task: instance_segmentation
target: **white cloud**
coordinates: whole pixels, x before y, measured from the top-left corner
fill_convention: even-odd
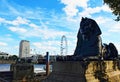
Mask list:
[[[7,37],[11,37],[13,35],[9,34],[6,34]]]
[[[79,7],[86,8],[87,6],[87,4],[88,0],[61,0],[61,3],[65,4],[65,8],[63,8],[63,9],[68,16],[73,17],[71,16],[76,16],[79,10],[78,9]]]
[[[30,27],[37,29],[39,26],[33,23],[29,24]]]
[[[39,37],[43,39],[54,39],[59,36],[66,35],[67,33],[68,32],[60,31],[59,31],[55,29],[45,28],[41,28],[43,27],[39,26],[39,29],[37,25],[33,24],[29,26],[34,27],[32,28],[28,28],[24,29],[26,28],[14,27],[9,27],[9,30],[16,33],[20,35],[20,37],[23,37],[21,38],[26,37],[26,38],[29,37]],[[47,27],[47,26],[46,25],[46,27]]]
[[[6,45],[8,46],[0,46],[0,51],[5,52],[10,54],[8,55],[18,55],[19,49],[18,47],[17,49],[17,47],[13,45],[12,46]]]
[[[73,6],[74,7],[81,7],[86,8],[87,6],[87,2],[90,0],[73,0],[75,1],[71,0],[61,0],[61,4],[62,3],[68,6],[69,5]]]
[[[9,36],[5,35],[6,36],[0,36],[0,42],[4,42],[9,44],[9,41],[10,43],[14,41],[16,39],[14,39]]]
[[[102,10],[108,12],[112,12],[112,11],[109,7],[109,6],[105,4],[102,6]]]
[[[109,30],[107,31],[112,32],[118,32],[119,34],[120,30],[120,23],[119,22],[115,22],[117,23],[112,24]]]
[[[42,38],[45,39],[49,39],[49,38],[53,39],[59,36],[61,36],[67,33],[65,32],[59,31],[52,29],[45,29],[41,30],[43,29],[40,29],[32,31],[34,32],[34,36],[36,33],[37,36]],[[33,35],[31,32],[31,37]]]
[[[61,36],[66,34],[66,32],[57,30],[58,29],[54,29],[54,28],[52,30],[52,26],[54,26],[53,27],[57,24],[52,25],[52,23],[50,24],[48,21],[46,22],[45,23],[40,20],[37,21],[40,21],[40,24],[38,25],[32,22],[25,18],[23,18],[19,16],[20,17],[18,17],[14,20],[7,20],[3,18],[0,18],[0,22],[4,24],[8,24],[7,27],[10,31],[14,32],[20,35],[20,37],[24,38],[27,37],[40,37],[44,39],[55,38],[58,36]],[[61,22],[58,22],[57,26],[58,25],[60,24],[58,23],[62,23],[63,20],[58,20]],[[57,20],[54,21],[57,22]],[[28,28],[31,27],[33,28]]]
[[[30,21],[26,19],[19,16],[14,20],[7,20],[4,18],[0,18],[0,22],[4,24],[5,24],[18,25],[16,26],[23,24],[28,25],[28,24]]]
[[[43,34],[44,38],[49,39],[47,38],[52,38],[64,35],[67,33],[65,32],[59,31],[51,29],[46,29],[40,32],[44,33]]]
[[[71,17],[74,16],[76,16],[77,15],[78,9],[77,9],[74,7],[70,6],[66,6],[63,10],[67,13],[65,14]]]
[[[107,12],[112,12],[108,6],[106,5],[101,5],[103,6],[98,6],[93,8],[89,7],[85,8],[84,11],[80,12],[79,11],[79,16],[82,17],[91,17],[92,14],[99,13],[102,11]]]
[[[107,37],[112,35],[112,31],[113,32],[119,33],[120,31],[120,23],[118,22],[117,22],[111,18],[99,16],[100,17],[96,17],[95,19],[97,22],[99,26],[103,26],[100,28],[102,29],[104,33]],[[106,33],[106,31],[107,31],[107,32]],[[115,36],[115,35],[114,34],[114,36]]]
[[[0,17],[0,23],[4,22],[5,20],[5,19]]]
[[[105,17],[99,16],[95,18],[95,19],[98,24],[106,24],[111,21],[112,21],[112,19]]]
[[[55,46],[58,45],[58,42],[54,41],[47,41],[45,42],[35,42],[32,44],[35,48],[36,49],[40,50],[41,53],[49,51],[52,52],[53,55],[55,51],[56,53],[57,51],[57,54],[60,54],[58,53],[60,51],[60,48]]]
[[[26,19],[19,16],[15,19],[17,20],[13,20],[11,23],[14,25],[24,24],[28,24],[29,20]]]
[[[34,42],[33,45],[38,48],[40,48],[38,49],[42,48],[42,44],[39,42]]]
[[[11,21],[7,21],[5,18],[1,18],[0,16],[0,23],[7,24],[11,23],[9,22]]]
[[[17,27],[9,27],[9,31],[10,30],[14,32],[20,33],[24,33],[28,31],[27,30],[23,28]]]
[[[8,44],[4,42],[0,42],[0,46],[7,46]]]
[[[109,9],[108,5],[105,4],[101,6],[92,7],[94,8],[88,6],[88,1],[90,0],[61,0],[61,4],[62,2],[65,6],[63,9],[68,17],[70,18],[71,17],[77,16],[78,18],[81,17],[91,17],[92,14],[98,13],[102,11],[108,12],[112,12],[110,8]],[[84,9],[82,10],[84,11],[80,11],[80,8]]]

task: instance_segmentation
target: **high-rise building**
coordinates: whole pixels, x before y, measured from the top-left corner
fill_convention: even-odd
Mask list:
[[[19,57],[22,58],[29,57],[30,55],[30,42],[26,40],[21,40],[19,48]]]

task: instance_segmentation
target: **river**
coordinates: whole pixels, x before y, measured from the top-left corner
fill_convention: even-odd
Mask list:
[[[34,73],[36,73],[45,72],[44,67],[45,69],[45,65],[41,64],[34,64]],[[0,71],[10,71],[10,64],[0,64]]]

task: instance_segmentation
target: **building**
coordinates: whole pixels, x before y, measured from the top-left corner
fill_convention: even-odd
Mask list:
[[[30,42],[26,40],[21,40],[19,48],[19,57],[21,58],[30,57]]]
[[[5,52],[0,52],[0,58],[7,59],[9,54]]]

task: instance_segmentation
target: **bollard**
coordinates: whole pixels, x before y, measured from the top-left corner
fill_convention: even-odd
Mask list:
[[[46,52],[46,76],[48,76],[50,72],[50,68],[49,63],[50,65],[49,58],[49,52]]]

